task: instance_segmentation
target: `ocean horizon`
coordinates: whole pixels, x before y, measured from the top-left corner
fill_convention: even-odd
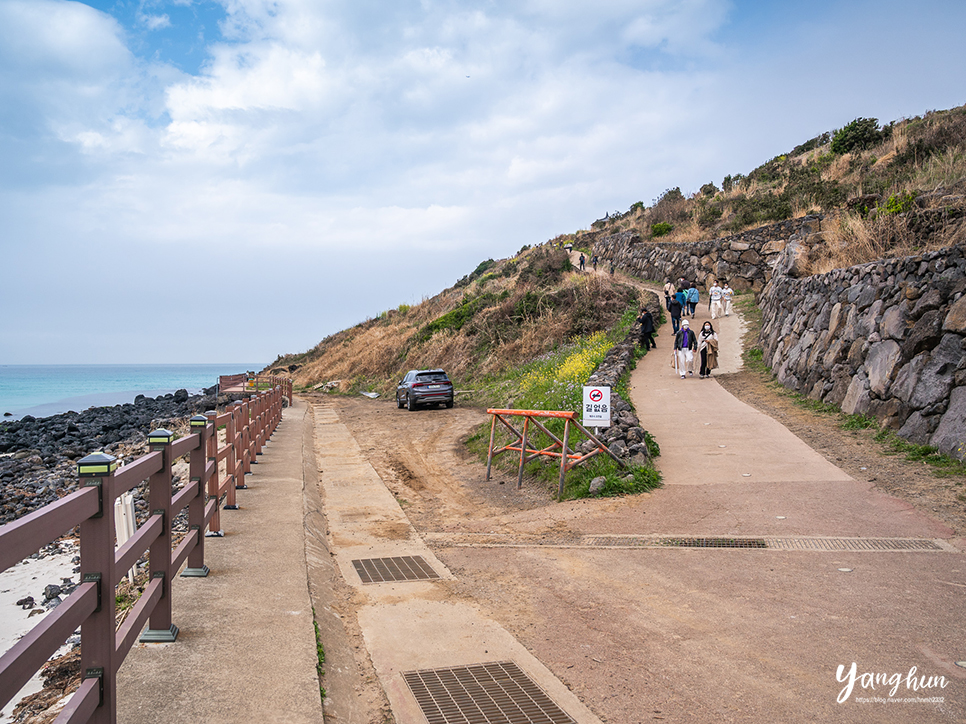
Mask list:
[[[219,376],[262,370],[265,363],[219,363],[214,364],[48,365],[0,365],[0,417],[0,421],[18,419],[26,415],[44,417],[71,411],[81,412],[91,407],[108,406],[133,402],[137,395],[155,397],[184,389],[192,395],[217,384]]]

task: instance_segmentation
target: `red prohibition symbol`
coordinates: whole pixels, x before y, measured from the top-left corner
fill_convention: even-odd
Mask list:
[[[589,397],[592,402],[601,402],[603,395],[600,389],[594,389],[589,392]]]

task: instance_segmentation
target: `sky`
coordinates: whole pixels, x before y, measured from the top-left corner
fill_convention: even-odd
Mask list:
[[[0,364],[271,362],[280,354],[307,351],[328,334],[442,291],[486,259],[512,256],[523,246],[589,227],[594,220],[679,185],[685,193],[757,165],[816,135],[862,116],[893,120],[966,103],[965,3],[958,0],[865,0],[800,2],[728,0],[208,0],[0,0]]]

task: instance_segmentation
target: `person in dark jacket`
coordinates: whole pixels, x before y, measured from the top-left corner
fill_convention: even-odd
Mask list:
[[[653,339],[653,335],[655,331],[655,327],[653,317],[650,311],[645,308],[637,321],[641,324],[640,333],[640,345],[649,350],[652,348],[656,348],[656,344]]]
[[[672,323],[672,327],[675,334],[678,332],[682,314],[683,306],[677,294],[670,299],[669,311]]]
[[[697,341],[695,333],[690,330],[689,321],[684,318],[681,328],[677,333],[675,337],[674,349],[675,359],[675,367],[683,380],[687,374],[693,375],[693,370],[694,352],[697,347]]]

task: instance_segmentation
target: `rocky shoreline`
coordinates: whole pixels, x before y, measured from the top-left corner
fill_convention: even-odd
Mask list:
[[[145,444],[147,434],[161,426],[177,432],[191,416],[213,409],[217,403],[225,404],[229,398],[214,397],[215,388],[208,388],[203,394],[191,396],[184,390],[154,398],[139,395],[134,402],[108,407],[94,407],[82,412],[69,412],[42,418],[28,416],[16,421],[0,422],[0,524],[15,520],[72,492],[77,486],[76,461],[93,452],[101,450],[128,462],[147,452]]]

